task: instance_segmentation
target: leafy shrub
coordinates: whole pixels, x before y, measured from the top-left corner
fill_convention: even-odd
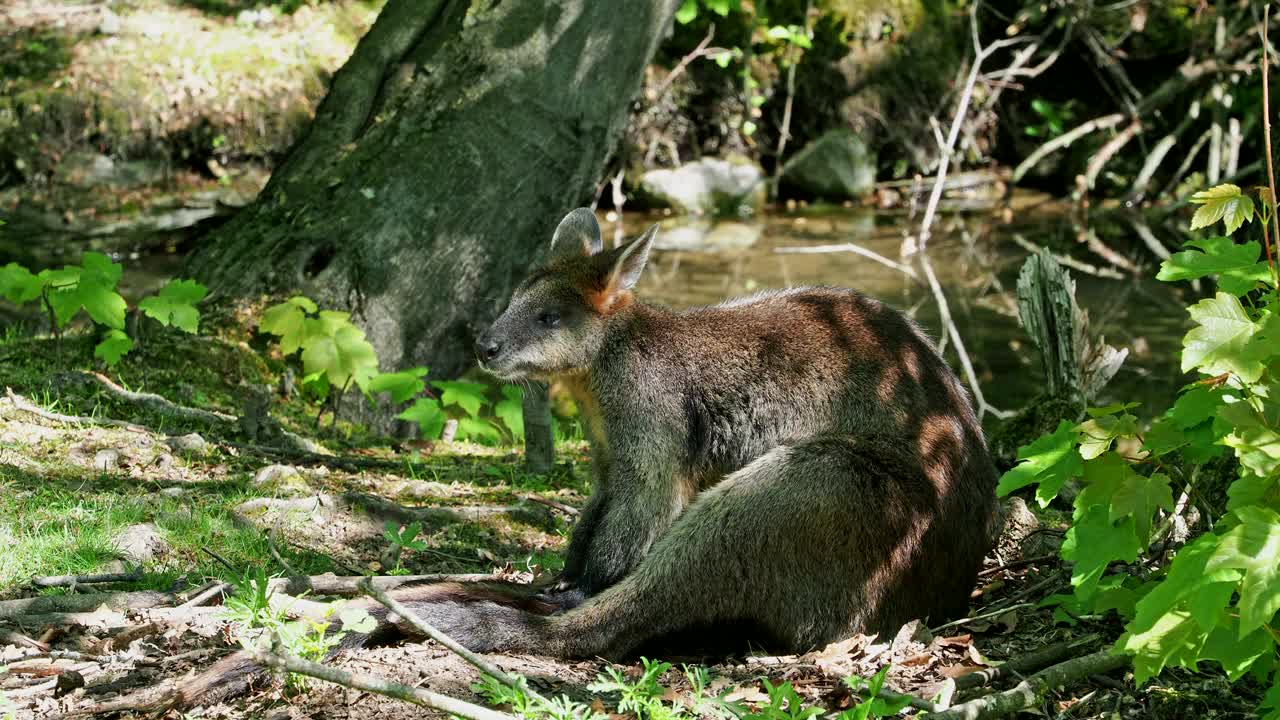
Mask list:
[[[1165,260],[1157,277],[1169,281],[1216,277],[1217,293],[1187,308],[1194,326],[1183,339],[1182,369],[1203,376],[1183,388],[1174,405],[1142,431],[1129,403],[1091,409],[1085,423],[1061,422],[1056,431],[1019,450],[1020,463],[1001,478],[1000,494],[1035,485],[1037,502],[1047,506],[1069,479],[1082,481],[1061,555],[1072,564],[1072,595],[1055,597],[1058,619],[1070,622],[1074,614],[1116,611],[1127,623],[1115,651],[1133,655],[1136,679],[1141,683],[1171,665],[1195,669],[1202,660],[1218,663],[1233,682],[1248,674],[1271,685],[1261,709],[1268,720],[1280,720],[1280,673],[1277,669],[1280,598],[1280,305],[1274,265],[1263,260],[1260,243],[1217,236],[1186,243],[1190,248]],[[1162,562],[1176,507],[1200,495],[1207,464],[1230,451],[1239,467],[1226,492],[1226,506],[1207,531],[1177,551],[1170,562]],[[1197,195],[1193,230],[1223,221],[1229,235],[1259,217],[1264,237],[1275,207],[1265,192],[1257,205],[1235,185],[1222,185]]]
[[[124,270],[103,253],[85,252],[79,265],[66,265],[59,269],[47,269],[35,274],[15,262],[0,268],[0,297],[20,306],[39,299],[49,315],[55,332],[64,328],[83,311],[93,323],[104,328],[103,338],[95,348],[94,355],[111,367],[135,347],[134,340],[125,331],[128,304],[117,289]],[[162,288],[157,295],[144,298],[138,303],[138,310],[165,326],[172,326],[192,334],[197,333],[200,314],[195,305],[206,296],[207,289],[195,281],[174,279]]]

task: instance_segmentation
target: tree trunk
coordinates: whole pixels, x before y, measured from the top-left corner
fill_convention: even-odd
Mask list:
[[[548,244],[555,225],[567,210],[589,201],[653,52],[669,26],[679,0],[505,0],[391,0],[334,81],[309,130],[292,149],[259,198],[211,236],[191,258],[189,271],[224,297],[298,289],[330,308],[349,308],[376,348],[384,371],[423,364],[437,377],[451,377],[473,365],[473,336],[501,310],[514,285]]]

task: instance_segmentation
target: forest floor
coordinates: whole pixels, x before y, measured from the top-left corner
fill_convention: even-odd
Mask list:
[[[0,339],[0,601],[0,696],[17,718],[93,713],[180,681],[236,649],[236,627],[222,602],[243,573],[285,577],[484,573],[514,581],[556,572],[574,512],[589,492],[585,449],[579,442],[560,445],[556,469],[548,476],[527,476],[519,450],[454,443],[388,442],[343,421],[333,429],[313,428],[314,405],[276,395],[269,411],[285,428],[327,447],[321,454],[284,458],[248,444],[241,423],[178,416],[173,405],[238,415],[246,388],[276,383],[282,365],[252,347],[252,339],[179,338],[157,333],[112,371],[111,385],[84,369],[92,340],[74,336],[58,341],[10,336]],[[988,562],[974,593],[971,618],[929,628],[915,622],[893,638],[857,637],[800,655],[665,658],[676,666],[659,679],[667,706],[696,704],[680,662],[706,666],[712,679],[706,693],[753,705],[770,703],[762,678],[791,684],[807,704],[834,711],[857,703],[844,678],[869,677],[887,665],[889,688],[932,700],[951,679],[1056,647],[1057,662],[1103,649],[1122,632],[1113,618],[1065,616],[1039,603],[1070,585],[1053,549],[1060,531],[1048,514],[1035,531],[1016,521]],[[1063,718],[1248,718],[1256,702],[1217,674],[1171,670],[1139,689],[1124,672],[1094,677],[1051,694],[1034,713]],[[303,689],[270,682],[244,695],[166,715],[196,718],[420,718],[422,708],[313,680]],[[479,703],[476,671],[442,646],[430,642],[367,648],[338,655],[332,664]],[[542,694],[562,694],[612,713],[619,697],[587,688],[608,666],[602,661],[563,662],[541,657],[496,655],[489,658],[504,670],[523,673]],[[137,573],[126,582],[37,589],[32,576]],[[385,529],[420,521],[422,546],[393,555]],[[230,583],[203,607],[177,608],[211,583]],[[1018,683],[1014,674],[956,695],[955,702]],[[119,386],[159,394],[174,405],[127,400]],[[149,707],[112,711],[122,717],[155,716]],[[630,678],[642,672],[639,661],[621,667]]]

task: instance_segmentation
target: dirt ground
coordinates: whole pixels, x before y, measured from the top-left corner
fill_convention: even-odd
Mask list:
[[[258,568],[275,577],[412,573],[483,573],[524,581],[556,571],[574,513],[589,493],[586,451],[580,442],[560,445],[556,472],[544,477],[525,476],[518,450],[449,443],[369,444],[343,425],[314,435],[339,453],[289,460],[256,452],[225,428],[203,427],[122,401],[78,371],[50,373],[52,348],[15,341],[0,347],[0,384],[14,389],[0,398],[0,690],[16,718],[78,715],[205,718],[408,718],[432,714],[419,707],[317,681],[292,689],[279,681],[262,683],[249,693],[186,709],[125,708],[140,692],[161,693],[239,647],[218,592],[196,608],[177,608],[206,586]],[[780,657],[763,654],[667,658],[675,667],[660,679],[666,703],[693,705],[680,662],[706,666],[713,680],[708,693],[750,705],[768,702],[762,680],[791,683],[807,703],[835,712],[856,702],[844,681],[849,676],[869,677],[888,665],[888,687],[924,700],[935,700],[955,678],[1053,647],[1063,651],[1059,661],[1104,649],[1122,632],[1114,617],[1070,617],[1041,602],[1069,589],[1068,574],[1056,557],[1062,533],[1051,514],[1035,516],[1016,500],[1008,514],[1006,531],[974,590],[970,618],[930,628],[914,622],[893,638],[856,637],[801,655]],[[1088,678],[1051,694],[1033,714],[1064,718],[1250,718],[1258,689],[1243,683],[1232,688],[1219,673],[1171,670],[1141,688],[1123,671]],[[156,341],[118,372],[120,382],[211,409],[234,413],[237,388],[272,378],[272,368],[236,342],[179,352]],[[430,642],[367,648],[340,653],[331,664],[478,703],[477,672],[444,647]],[[604,661],[562,662],[542,657],[494,655],[489,658],[504,670],[524,674],[538,692],[570,697],[612,714],[619,698],[587,689],[607,665]],[[31,576],[131,571],[141,572],[127,582],[37,589]],[[422,548],[391,556],[385,526],[420,522]],[[288,429],[311,433],[310,408],[278,399],[273,411]],[[1019,682],[1015,674],[954,696],[953,703]],[[93,424],[110,420],[137,424],[123,428]],[[631,677],[641,672],[638,660],[622,668]]]

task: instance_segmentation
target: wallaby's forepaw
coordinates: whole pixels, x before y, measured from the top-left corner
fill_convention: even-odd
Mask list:
[[[567,611],[583,603],[586,597],[584,592],[571,583],[562,580],[556,582],[535,596],[537,600],[556,607],[552,614],[556,614]]]

